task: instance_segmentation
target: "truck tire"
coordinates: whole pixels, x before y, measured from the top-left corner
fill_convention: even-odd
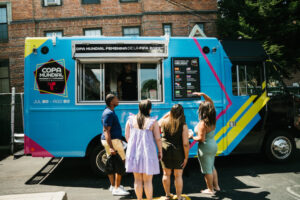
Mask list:
[[[296,149],[295,139],[288,133],[283,132],[279,131],[281,132],[276,132],[268,136],[267,139],[265,143],[265,153],[266,155],[270,161],[279,162],[285,162],[290,160],[294,158],[295,153]]]
[[[100,177],[104,177],[105,175],[105,168],[104,168],[107,158],[105,150],[102,146],[94,146],[89,157],[90,165],[94,174]]]

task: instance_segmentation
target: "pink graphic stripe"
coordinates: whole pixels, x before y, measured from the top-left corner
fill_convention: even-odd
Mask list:
[[[30,138],[29,137],[25,135],[24,138],[24,153],[27,154],[31,154],[33,158],[34,157],[55,157],[45,149]]]
[[[197,46],[200,52],[204,58],[206,62],[210,68],[210,69],[215,77],[219,85],[224,93],[226,98],[228,102],[228,104],[225,109],[220,112],[217,116],[216,118],[217,120],[223,115],[224,115],[229,108],[232,104],[232,102],[223,84],[217,74],[211,63],[204,52],[203,52],[202,48],[197,39],[193,37],[193,39]],[[196,141],[193,141],[190,146],[191,149],[196,143]]]

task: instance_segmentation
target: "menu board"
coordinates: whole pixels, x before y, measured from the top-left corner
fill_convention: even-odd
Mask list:
[[[192,94],[194,92],[200,92],[200,78],[199,59],[198,57],[186,58],[173,57],[172,60],[172,87],[173,91],[172,92],[173,100],[186,100],[199,99],[199,97]]]

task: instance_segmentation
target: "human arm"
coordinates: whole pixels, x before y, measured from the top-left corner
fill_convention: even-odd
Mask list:
[[[110,151],[112,155],[115,155],[116,153],[115,149],[113,147],[111,139],[111,135],[110,133],[111,127],[109,126],[104,126],[103,130],[104,130],[105,137],[106,141],[110,148]]]
[[[128,120],[125,127],[125,137],[127,142],[128,142],[130,135],[130,129],[129,120]]]
[[[186,168],[185,167],[188,161],[189,153],[189,140],[188,129],[187,125],[184,125],[183,128],[182,136],[183,146],[185,157],[184,161],[182,165],[182,168]]]
[[[200,96],[200,97],[203,96],[205,100],[206,101],[210,102],[213,106],[214,105],[213,101],[209,96],[204,93],[200,92],[193,92],[193,95]]]
[[[162,158],[162,143],[160,134],[159,127],[157,122],[156,121],[153,125],[153,132],[156,143],[158,150],[158,156],[161,161]]]
[[[198,129],[197,136],[193,137],[194,140],[198,141],[203,142],[205,141],[206,131],[206,126],[204,122],[202,120],[199,124]]]

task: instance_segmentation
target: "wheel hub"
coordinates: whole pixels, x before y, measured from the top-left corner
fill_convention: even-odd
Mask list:
[[[289,156],[290,152],[291,154],[291,150],[292,146],[291,143],[288,138],[287,138],[283,136],[275,137],[272,143],[271,150],[274,156],[279,159],[284,159]]]

